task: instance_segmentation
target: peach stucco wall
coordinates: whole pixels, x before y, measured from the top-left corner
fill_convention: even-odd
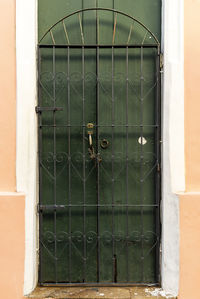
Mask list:
[[[1,243],[0,250],[0,298],[5,299],[23,299],[23,290],[24,268],[24,232],[25,228],[24,217],[24,195],[15,194],[0,195],[0,220],[1,218],[0,232]]]
[[[180,196],[180,240],[181,238],[180,249],[181,254],[180,263],[180,299],[200,299],[200,293],[199,289],[200,283],[200,194],[193,195],[190,194],[186,195]]]
[[[200,294],[199,290],[200,282],[200,115],[200,59],[200,44],[198,40],[200,36],[200,0],[185,0],[185,25],[184,29],[185,45],[184,52],[185,50],[185,151],[186,173],[186,193],[180,196],[180,294],[179,299],[200,299]]]
[[[200,109],[200,62],[199,58],[200,56],[200,45],[199,41],[200,33],[200,0],[185,0],[185,69],[185,142],[186,164],[186,185],[187,191],[200,191],[200,119],[199,115]]]
[[[24,219],[24,195],[16,193],[16,179],[15,175],[16,153],[16,88],[15,45],[15,0],[0,0],[0,84],[0,110],[1,114],[0,119],[0,244],[0,298],[5,299],[23,299],[23,293],[24,259],[24,251],[25,245],[24,232],[25,228]]]
[[[15,191],[16,182],[15,178],[16,138],[16,86],[15,63],[15,0],[0,0],[0,10],[1,14],[0,21],[0,113],[1,111],[0,120],[0,186],[0,190],[5,191]]]

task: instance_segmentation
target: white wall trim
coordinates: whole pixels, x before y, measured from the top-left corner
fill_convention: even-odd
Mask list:
[[[162,188],[162,260],[161,264],[162,286],[165,291],[174,295],[178,295],[179,273],[179,206],[177,193],[184,192],[185,188],[184,140],[184,55],[183,32],[184,28],[183,11],[183,4],[184,0],[163,0],[163,32],[162,36],[163,40],[162,45],[164,52],[163,103],[162,107],[163,131],[162,137],[163,141],[162,152],[163,161]],[[25,221],[25,262],[24,285],[24,295],[28,294],[36,287],[38,276],[38,264],[37,251],[38,247],[37,238],[37,215],[36,211],[37,195],[37,121],[35,112],[37,93],[36,49],[37,41],[37,0],[32,0],[26,1],[20,0],[16,0],[16,49],[17,71],[17,160],[16,168],[17,184],[17,192],[24,192],[26,196]]]
[[[164,62],[162,108],[162,164],[163,168],[162,175],[162,209],[161,213],[162,223],[162,254],[161,269],[162,288],[168,293],[177,296],[179,289],[179,201],[178,192],[185,192],[185,168],[184,145],[184,0],[163,0],[162,44],[164,52]]]
[[[37,216],[36,212],[37,192],[37,121],[35,113],[36,99],[37,92],[36,79],[37,75],[36,70],[36,55],[37,33],[37,17],[36,0],[31,0],[27,1],[21,0],[16,0],[16,53],[17,75],[17,154],[16,167],[17,189],[18,192],[24,192],[26,197],[25,204],[25,262],[24,285],[24,293],[25,295],[31,292],[36,286],[38,274],[37,259]]]

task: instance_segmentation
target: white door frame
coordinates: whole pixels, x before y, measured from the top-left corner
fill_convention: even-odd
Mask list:
[[[184,44],[183,40],[184,32],[184,24],[183,15],[184,0],[163,0],[162,17],[162,49],[164,52],[164,64],[162,84],[162,196],[162,204],[161,219],[162,223],[161,262],[161,269],[162,287],[164,291],[176,296],[178,294],[179,278],[179,204],[178,193],[185,191],[184,134]],[[24,192],[26,196],[25,221],[25,261],[24,284],[24,294],[27,295],[34,289],[37,284],[38,278],[38,220],[37,211],[38,191],[37,148],[37,117],[35,111],[37,99],[37,0],[32,0],[26,1],[20,0],[16,0],[16,54],[17,76],[17,145],[16,164],[17,192]]]

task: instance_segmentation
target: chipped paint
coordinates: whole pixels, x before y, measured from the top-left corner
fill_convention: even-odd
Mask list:
[[[146,293],[151,295],[151,297],[155,297],[162,296],[162,298],[174,298],[174,296],[170,294],[165,292],[165,291],[160,288],[156,288],[155,290],[149,290],[147,287],[145,290]]]

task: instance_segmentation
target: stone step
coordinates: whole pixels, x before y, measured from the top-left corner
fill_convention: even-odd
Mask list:
[[[40,299],[44,298],[53,299],[112,299],[145,299],[149,298],[156,299],[162,299],[167,298],[172,299],[176,299],[176,297],[171,296],[158,288],[146,287],[88,287],[84,287],[38,287],[28,296],[29,298]]]

